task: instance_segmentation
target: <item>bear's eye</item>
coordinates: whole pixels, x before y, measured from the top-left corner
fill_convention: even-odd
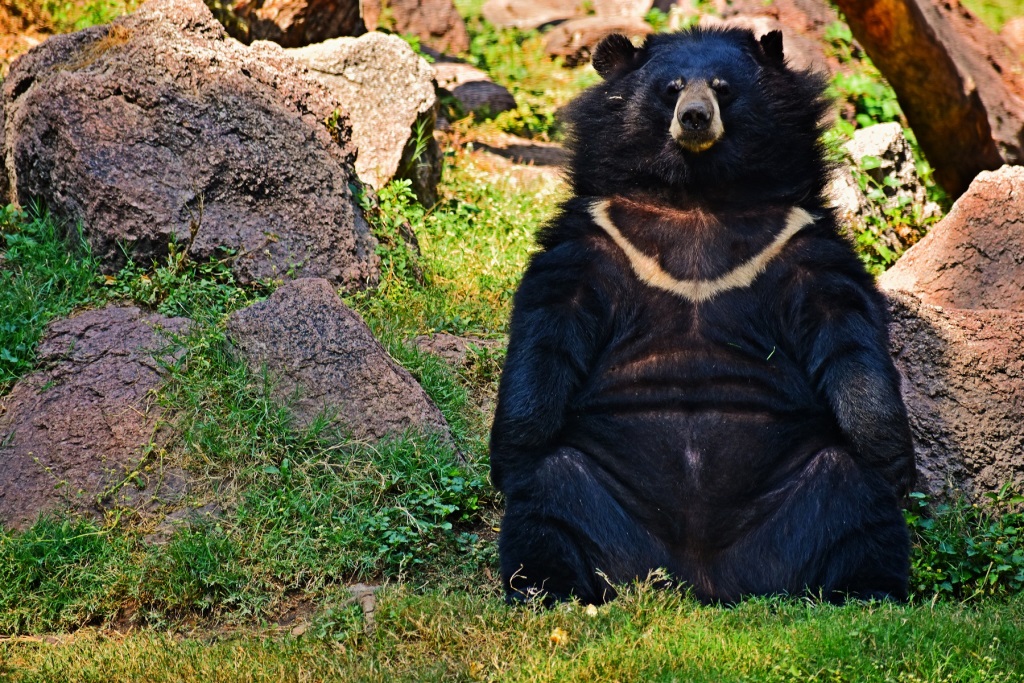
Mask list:
[[[714,78],[710,84],[711,88],[715,91],[720,103],[726,103],[732,101],[734,98],[733,92],[728,82],[720,78]]]
[[[686,87],[686,81],[682,78],[676,78],[665,85],[665,86],[662,92],[662,98],[666,103],[674,105],[680,92]]]

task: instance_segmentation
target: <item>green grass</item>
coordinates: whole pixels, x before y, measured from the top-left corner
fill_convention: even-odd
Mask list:
[[[33,209],[25,213],[0,206],[0,311],[4,312],[0,320],[0,396],[6,393],[16,379],[32,369],[35,357],[35,349],[46,326],[53,319],[65,316],[75,308],[95,302],[97,298],[94,285],[99,272],[79,231],[66,229],[40,209]]]
[[[330,614],[311,623],[302,638],[289,637],[287,628],[244,634],[211,631],[184,638],[146,631],[124,636],[85,632],[60,644],[0,643],[0,668],[13,681],[298,681],[321,680],[370,681],[676,681],[699,682],[751,681],[805,683],[809,681],[950,682],[992,683],[1023,680],[1024,660],[1024,603],[1018,598],[981,609],[954,605],[904,607],[876,604],[835,607],[780,600],[749,601],[731,609],[700,606],[680,594],[639,587],[591,614],[576,604],[545,612],[507,608],[494,597],[462,593],[416,593],[397,587],[378,594],[375,632],[365,635],[358,607],[339,604]]]

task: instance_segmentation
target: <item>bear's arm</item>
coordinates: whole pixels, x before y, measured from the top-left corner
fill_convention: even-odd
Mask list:
[[[500,490],[506,471],[530,469],[533,463],[546,455],[565,422],[567,404],[583,383],[607,332],[613,303],[608,293],[608,272],[600,253],[585,243],[572,241],[536,255],[527,269],[516,295],[511,318],[509,347],[502,374],[490,443],[492,480]]]
[[[887,314],[882,296],[865,273],[839,270],[802,280],[797,327],[800,332],[799,344],[808,376],[819,393],[827,402],[839,427],[862,464],[880,472],[891,485],[898,496],[908,494],[916,476],[912,439],[906,411],[900,392],[900,378],[888,351]]]

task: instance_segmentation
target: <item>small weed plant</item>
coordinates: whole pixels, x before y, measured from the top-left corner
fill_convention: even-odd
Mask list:
[[[974,600],[988,596],[1020,594],[1024,589],[1024,497],[1006,485],[997,492],[987,492],[980,503],[971,503],[955,497],[946,502],[932,503],[924,493],[912,493],[906,517],[915,539],[915,550],[912,562],[912,588],[917,598],[923,600],[949,598],[957,600]]]

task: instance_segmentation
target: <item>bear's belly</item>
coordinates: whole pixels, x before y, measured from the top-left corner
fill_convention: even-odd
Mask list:
[[[771,514],[780,501],[778,493],[820,450],[841,444],[841,437],[828,409],[817,402],[798,371],[780,357],[774,362],[722,362],[703,352],[662,356],[639,371],[635,365],[619,364],[593,379],[571,407],[561,444],[578,449],[594,461],[613,494],[634,517],[670,545],[729,545],[732,530],[741,535],[743,523],[732,529],[721,529],[714,520],[720,518],[755,520]],[[648,475],[651,471],[659,473],[653,481]]]

